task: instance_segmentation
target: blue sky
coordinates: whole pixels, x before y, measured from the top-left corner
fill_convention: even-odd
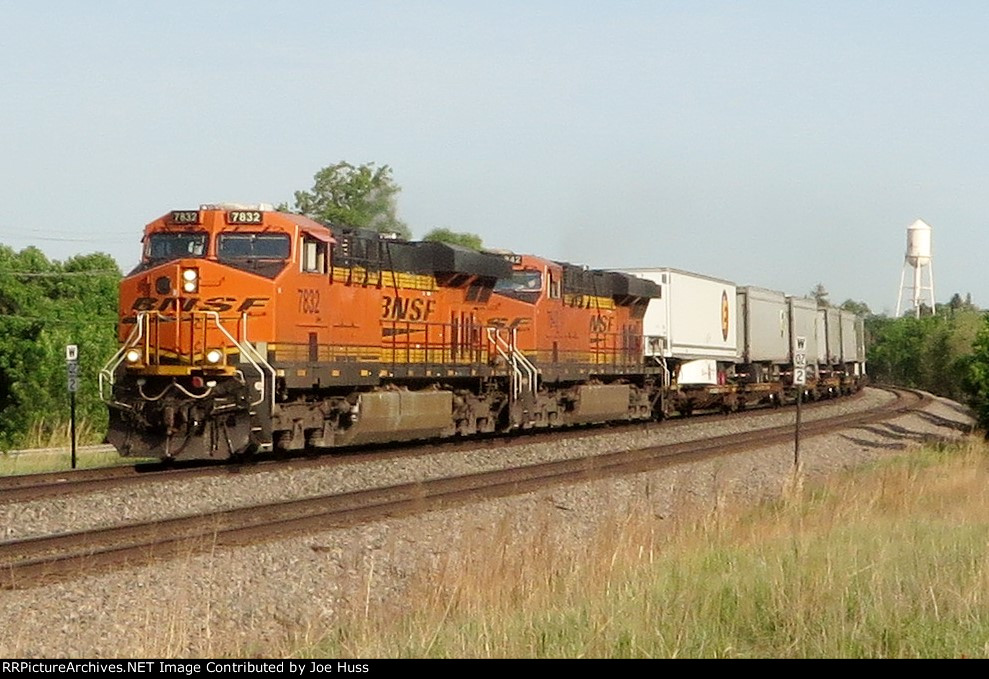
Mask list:
[[[920,217],[933,226],[934,275],[938,302],[958,291],[989,308],[989,280],[983,264],[989,243],[989,2],[824,2],[444,1],[78,2],[0,0],[4,38],[0,45],[0,242],[18,249],[35,244],[55,259],[92,251],[109,252],[126,271],[137,262],[142,225],[168,211],[215,201],[290,203],[294,190],[310,188],[315,171],[341,160],[391,165],[399,193],[399,215],[419,237],[436,226],[479,234],[487,245],[600,267],[671,266],[800,295],[822,282],[837,303],[850,297],[891,313],[896,302],[908,226]]]

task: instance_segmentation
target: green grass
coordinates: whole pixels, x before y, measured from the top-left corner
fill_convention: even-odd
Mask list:
[[[30,452],[15,454],[0,451],[0,476],[63,471],[72,469],[70,452],[71,434],[69,422],[50,423],[39,419],[32,427],[19,448]],[[105,426],[99,429],[82,417],[77,423],[76,437],[77,447],[77,468],[81,469],[128,465],[157,460],[121,457],[117,452],[97,452],[85,448],[103,443]]]
[[[71,470],[71,455],[67,448],[63,451],[34,451],[17,454],[0,453],[0,476],[20,475]],[[104,452],[77,450],[77,469],[99,468],[104,467],[128,465],[151,461],[146,459],[128,458],[121,457],[116,451]]]

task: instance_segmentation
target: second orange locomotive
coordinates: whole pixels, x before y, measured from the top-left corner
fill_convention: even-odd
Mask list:
[[[657,369],[643,365],[642,320],[649,299],[660,294],[657,284],[623,273],[591,270],[531,256],[482,253],[440,243],[399,241],[368,231],[328,226],[265,206],[205,205],[197,210],[172,211],[145,227],[141,264],[122,281],[120,299],[120,350],[100,375],[110,409],[110,441],[125,455],[171,458],[225,458],[257,450],[318,448],[394,440],[654,417]]]

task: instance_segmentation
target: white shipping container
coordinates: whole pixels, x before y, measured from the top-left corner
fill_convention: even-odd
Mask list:
[[[817,311],[815,330],[815,339],[817,346],[817,365],[828,365],[827,338],[826,310],[820,307]],[[814,301],[815,306],[817,301]]]
[[[831,366],[840,362],[841,348],[840,310],[834,307],[825,307],[826,329],[826,357],[825,362]]]
[[[858,353],[857,316],[852,312],[841,310],[840,315],[841,341],[841,353],[839,359],[840,363],[852,363],[858,361]]]
[[[862,366],[863,370],[862,374],[864,374],[864,367],[866,360],[865,333],[864,319],[859,316],[856,320],[855,328],[856,340],[856,362]]]
[[[823,343],[819,338],[823,336],[824,326],[823,314],[818,311],[816,300],[808,298],[796,297],[787,297],[789,310],[791,350],[795,345],[797,336],[805,338],[806,344],[806,364],[810,366],[820,363],[823,356]],[[790,359],[792,363],[792,352]]]
[[[650,269],[627,269],[625,272],[653,281],[661,286],[661,296],[650,300],[644,319],[644,346],[646,355],[683,360],[708,359],[737,362],[738,358],[736,298],[736,286],[733,282],[669,268]]]
[[[782,364],[789,362],[790,348],[789,315],[787,305],[787,298],[784,293],[751,286],[738,287],[737,299],[739,340],[738,345],[742,363],[766,362]]]

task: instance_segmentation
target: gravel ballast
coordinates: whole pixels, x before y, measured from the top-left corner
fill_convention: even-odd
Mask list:
[[[749,503],[778,496],[791,474],[793,445],[774,446],[713,461],[573,485],[409,517],[231,549],[215,549],[148,566],[83,577],[68,582],[26,590],[0,591],[5,623],[0,629],[0,657],[190,657],[284,649],[301,634],[330,623],[345,601],[360,596],[372,601],[399,602],[409,577],[435,567],[459,536],[520,531],[558,516],[559,540],[576,539],[593,531],[601,516],[645,503],[656,517],[671,517],[698,507],[713,507],[723,503]],[[702,438],[793,421],[792,409],[705,423],[702,418],[680,427],[659,425],[641,433],[608,433],[553,445],[533,444],[502,448],[487,447],[457,455],[439,453],[410,460],[393,460],[196,479],[45,500],[0,504],[0,521],[8,539],[199,512],[415,480],[634,447]],[[906,451],[923,442],[959,438],[972,422],[962,407],[939,398],[926,411],[801,441],[801,459],[806,482],[814,483],[835,472]],[[893,398],[888,392],[868,388],[862,395],[804,411],[804,421],[870,407]]]

